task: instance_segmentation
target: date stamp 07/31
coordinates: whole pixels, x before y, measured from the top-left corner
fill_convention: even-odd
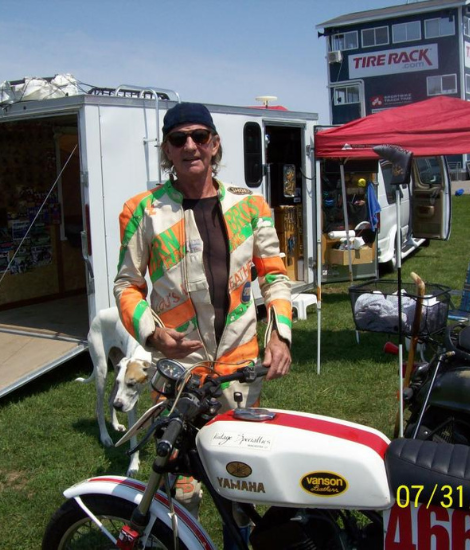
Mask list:
[[[464,502],[463,489],[462,485],[457,486],[443,485],[435,484],[430,495],[424,499],[422,494],[425,489],[423,485],[401,485],[397,488],[396,495],[396,504],[401,508],[405,508],[409,506],[418,507],[420,503],[425,504],[427,509],[432,505],[437,505],[446,508],[462,508]]]

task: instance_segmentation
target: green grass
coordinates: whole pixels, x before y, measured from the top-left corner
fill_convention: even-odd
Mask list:
[[[78,384],[73,380],[78,376],[87,376],[91,369],[91,362],[86,354],[58,368],[53,372],[2,399],[0,403],[0,513],[3,528],[1,548],[7,550],[37,550],[46,524],[53,512],[63,501],[62,490],[83,478],[110,473],[124,475],[129,461],[121,448],[106,449],[99,443],[97,423],[94,416],[95,398],[94,386]],[[398,383],[396,357],[384,354],[382,350],[388,336],[381,334],[363,333],[359,346],[356,341],[347,284],[323,286],[322,305],[322,368],[320,377],[316,373],[316,315],[312,307],[307,320],[294,322],[293,364],[291,374],[283,379],[265,384],[262,405],[271,407],[312,412],[351,420],[375,427],[391,437],[396,413],[396,394]],[[470,256],[470,196],[453,198],[453,232],[449,242],[433,242],[405,261],[402,268],[403,282],[411,282],[410,272],[415,271],[426,281],[461,289]],[[207,497],[203,503],[202,520],[219,545],[218,520]],[[144,480],[150,464],[152,445],[143,452],[143,465],[139,477]],[[141,411],[149,401],[147,395],[141,403]]]

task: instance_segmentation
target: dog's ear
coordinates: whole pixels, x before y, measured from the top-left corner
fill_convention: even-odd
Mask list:
[[[117,368],[121,369],[122,367],[126,368],[128,363],[130,359],[127,357],[123,357],[119,362],[117,365]]]
[[[148,361],[144,360],[143,359],[142,364],[144,370],[148,370],[151,366],[151,363]]]

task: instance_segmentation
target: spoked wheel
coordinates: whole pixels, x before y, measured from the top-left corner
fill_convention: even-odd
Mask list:
[[[107,550],[116,549],[115,545],[85,513],[74,500],[69,500],[57,510],[47,527],[43,540],[42,550]],[[87,506],[109,532],[117,539],[122,528],[129,520],[136,505],[125,500],[106,495],[88,495],[82,499]],[[170,550],[174,548],[172,531],[157,519],[145,547],[149,549]],[[188,550],[185,545],[179,540],[179,549]]]

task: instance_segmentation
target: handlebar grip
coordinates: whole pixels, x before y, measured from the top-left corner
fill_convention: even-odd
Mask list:
[[[221,383],[233,381],[237,380],[243,382],[249,383],[252,382],[258,378],[264,376],[269,372],[269,368],[261,365],[251,366],[243,367],[237,370],[231,374],[219,377],[218,379]]]
[[[183,428],[183,423],[180,418],[176,417],[176,418],[171,419],[164,433],[163,438],[158,441],[156,448],[156,452],[159,457],[163,458],[167,457],[172,453],[175,442],[181,432]]]

